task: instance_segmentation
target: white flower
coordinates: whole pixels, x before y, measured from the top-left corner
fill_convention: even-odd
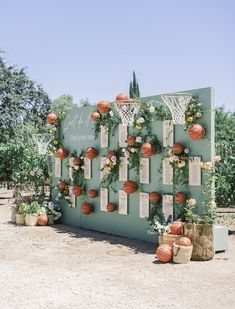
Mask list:
[[[149,112],[153,113],[155,110],[154,106],[152,106],[149,108]]]
[[[117,158],[116,156],[112,156],[111,159],[112,162],[116,162]]]
[[[84,171],[85,167],[84,164],[83,166],[82,164],[81,169],[83,169]]]
[[[30,171],[30,175],[33,176],[35,175],[35,172],[34,171]]]
[[[115,160],[112,164],[115,165],[117,164]]]
[[[198,118],[199,118],[203,115],[202,114],[201,112],[197,112],[195,116]]]
[[[134,153],[136,149],[135,148],[131,148],[130,152],[131,151],[133,153]]]
[[[109,164],[110,163],[110,159],[107,158],[105,161],[105,164]]]
[[[82,156],[79,158],[82,160],[85,158]]]
[[[63,195],[60,193],[58,193],[58,197],[61,197]]]
[[[136,122],[139,124],[143,124],[145,121],[146,120],[142,117],[139,118],[139,120],[138,118]]]
[[[112,118],[114,115],[113,111],[111,110],[109,113]]]
[[[71,198],[69,196],[65,196],[65,199],[68,200]]]
[[[204,162],[203,167],[203,168],[208,170],[212,169],[213,165],[212,162]]]
[[[174,161],[178,161],[179,159],[179,157],[177,156],[173,156],[172,159]]]
[[[136,138],[136,142],[139,143],[143,142],[142,141],[142,137],[141,136],[137,136]]]
[[[127,157],[131,156],[129,155],[131,154],[127,151],[125,151],[124,155]]]
[[[110,171],[111,171],[111,167],[107,167],[107,170]]]
[[[174,161],[174,157],[169,157],[169,161],[172,162]]]
[[[188,154],[189,153],[189,149],[187,148],[185,148],[184,153]]]
[[[215,201],[212,201],[211,203],[211,207],[214,208],[216,208],[217,205]]]
[[[126,152],[125,148],[123,148],[122,151],[124,154]]]
[[[194,207],[196,204],[196,199],[191,198],[191,199],[188,200],[188,202],[189,206]]]
[[[221,161],[221,156],[217,155],[213,157],[215,158],[212,160],[216,163],[217,163]]]
[[[76,170],[77,170],[81,167],[77,166],[72,167]]]
[[[181,168],[185,166],[186,164],[187,163],[183,160],[179,160],[178,163],[178,167]]]

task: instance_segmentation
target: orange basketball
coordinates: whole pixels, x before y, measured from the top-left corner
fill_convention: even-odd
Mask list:
[[[109,203],[108,203],[107,207],[107,211],[110,212],[114,212],[117,208],[116,204],[115,204],[111,202]]]
[[[78,185],[74,185],[72,189],[72,193],[76,196],[81,196],[83,192],[83,188],[82,187]]]
[[[154,145],[151,143],[147,142],[143,144],[141,148],[141,151],[144,157],[150,157],[154,155],[156,151],[155,150]]]
[[[58,123],[58,118],[57,114],[53,113],[49,113],[47,116],[47,123],[51,125],[54,124]]]
[[[192,246],[191,240],[187,237],[181,237],[176,243],[177,245],[182,246]]]
[[[195,124],[191,126],[190,127],[188,131],[188,134],[191,139],[194,140],[200,140],[205,136],[206,132],[205,128],[201,125],[199,124]]]
[[[181,145],[183,144],[177,143],[173,145],[173,151],[175,155],[180,155],[184,152],[185,146]]]
[[[62,160],[68,157],[68,151],[62,148],[59,148],[56,153],[56,156],[60,159]]]
[[[185,193],[183,192],[177,192],[175,196],[175,201],[178,203],[185,203],[187,199],[187,197]]]
[[[166,244],[163,244],[159,246],[158,247],[156,251],[156,255],[159,260],[160,261],[164,263],[171,262],[173,258],[173,254],[172,247],[170,245]]]
[[[138,187],[135,181],[131,180],[129,180],[125,182],[123,186],[123,189],[125,193],[130,194],[134,193],[138,188]]]
[[[98,151],[94,148],[93,147],[89,147],[88,149],[87,147],[85,154],[86,152],[86,157],[89,159],[93,159],[97,157],[98,153]]]
[[[128,136],[127,142],[128,144],[128,146],[134,146],[136,142],[136,137],[134,136]]]
[[[150,202],[155,203],[159,202],[161,199],[161,195],[157,192],[153,191],[155,192],[151,192],[149,196],[149,198]]]
[[[98,193],[95,189],[90,189],[92,190],[89,190],[87,194],[89,198],[91,198],[92,199],[97,197]]]
[[[97,107],[97,108],[100,113],[104,113],[105,114],[109,112],[111,108],[110,105],[110,103],[108,101],[102,100],[98,102]]]
[[[183,232],[183,224],[182,222],[178,220],[179,221],[175,221],[170,225],[170,229],[169,233],[175,235],[181,235]]]
[[[119,93],[116,97],[116,101],[120,101],[124,103],[128,103],[129,98],[128,95],[127,95],[123,93]]]
[[[62,181],[62,183],[61,181],[58,185],[58,188],[61,190],[65,190],[65,189],[67,185],[66,183]]]
[[[84,203],[81,207],[81,211],[84,215],[88,215],[91,214],[94,210],[94,206],[92,204],[88,203]]]
[[[107,157],[109,159],[110,159],[114,156],[116,156],[116,152],[113,150],[112,150],[108,152]]]
[[[78,166],[82,165],[82,161],[79,157],[75,157],[73,160],[73,164],[74,166]]]
[[[42,214],[38,216],[37,223],[39,226],[44,226],[48,225],[48,218],[46,214]]]
[[[100,120],[101,117],[99,112],[93,112],[91,115],[91,117],[92,121],[96,122]]]

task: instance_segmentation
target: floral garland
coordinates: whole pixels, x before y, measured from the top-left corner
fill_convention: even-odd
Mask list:
[[[189,104],[185,113],[185,125],[184,130],[187,130],[192,124],[196,124],[201,117],[202,117],[203,113],[201,105],[202,105],[199,101],[199,100],[198,96],[193,96]]]
[[[58,191],[56,198],[55,196],[55,201],[58,202],[65,201],[70,207],[72,204],[70,200],[69,191],[69,185],[64,181],[60,180],[60,182],[59,180],[56,187],[55,185],[55,191]]]

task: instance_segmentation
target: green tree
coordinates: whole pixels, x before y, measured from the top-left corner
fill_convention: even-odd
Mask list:
[[[73,101],[73,97],[70,95],[62,95],[56,99],[52,101],[51,110],[52,111],[59,115],[60,119],[61,122],[70,110],[71,110],[74,105]]]
[[[133,73],[133,79],[131,83],[130,82],[129,93],[130,98],[139,98],[140,96],[139,87],[136,77],[134,70]]]

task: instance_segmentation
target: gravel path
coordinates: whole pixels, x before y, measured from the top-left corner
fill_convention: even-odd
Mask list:
[[[0,205],[0,309],[7,309],[18,308],[27,309],[47,308],[52,309],[66,308],[85,309],[114,309],[125,308],[132,309],[198,308],[224,308],[234,308],[235,300],[235,235],[230,235],[230,251],[216,255],[213,261],[207,262],[192,262],[187,265],[161,264],[155,260],[154,246],[148,243],[70,227],[63,225],[56,225],[52,227],[20,227],[10,223],[10,208],[5,204]]]

